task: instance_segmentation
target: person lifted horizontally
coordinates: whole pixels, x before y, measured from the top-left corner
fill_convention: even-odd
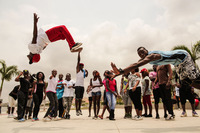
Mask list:
[[[144,65],[148,63],[156,65],[162,65],[173,64],[175,67],[176,71],[179,76],[181,81],[183,81],[192,86],[196,88],[200,89],[200,77],[199,70],[195,65],[190,55],[187,51],[183,50],[164,51],[149,51],[143,47],[139,47],[137,50],[138,54],[139,55],[141,59],[137,62],[129,66],[122,70],[123,69],[118,69],[114,63],[111,63],[112,68],[114,73],[113,78],[122,74],[127,73],[136,68]]]
[[[39,17],[38,17],[36,13],[34,13],[34,21],[33,36],[32,41],[28,46],[30,52],[27,56],[29,59],[29,64],[36,63],[40,60],[40,52],[41,54],[43,49],[44,50],[49,43],[54,42],[60,40],[65,40],[67,41],[71,52],[77,52],[83,49],[80,46],[83,44],[81,43],[75,43],[73,38],[67,28],[63,25],[57,26],[50,29],[46,31],[40,28],[39,33],[38,35],[37,25]]]

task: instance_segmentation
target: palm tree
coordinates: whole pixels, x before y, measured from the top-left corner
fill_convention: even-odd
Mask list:
[[[185,50],[190,54],[192,59],[197,66],[196,62],[199,58],[200,60],[200,41],[197,42],[197,43],[191,46],[191,50],[186,46],[184,45],[180,45],[176,46],[171,50],[181,49]]]
[[[2,83],[1,81],[0,92],[0,97],[1,95],[3,86],[4,80],[9,81],[13,78],[12,77],[18,74],[18,71],[17,66],[13,65],[11,66],[7,66],[4,60],[0,60],[0,64],[2,65],[2,68],[0,68],[0,72]]]

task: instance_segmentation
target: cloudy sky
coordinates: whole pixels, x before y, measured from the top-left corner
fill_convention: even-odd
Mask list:
[[[171,50],[173,46],[183,44],[189,47],[200,39],[200,7],[199,9],[200,1],[198,0],[115,0],[45,0],[34,0],[30,1],[24,0],[0,0],[0,58],[6,61],[7,65],[17,65],[20,70],[27,69],[32,73],[36,73],[39,71],[43,71],[47,77],[51,74],[51,69],[55,69],[62,74],[71,73],[74,80],[76,75],[75,71],[77,60],[77,53],[70,53],[67,42],[65,41],[60,41],[51,44],[45,49],[41,55],[41,60],[38,64],[29,65],[28,60],[26,56],[29,52],[27,47],[32,38],[33,20],[33,12],[37,13],[40,18],[39,20],[38,27],[42,27],[44,30],[56,25],[66,25],[76,42],[82,42],[84,50],[81,54],[81,62],[85,63],[85,67],[89,72],[89,76],[85,81],[85,86],[87,86],[92,75],[92,70],[98,70],[103,78],[103,72],[108,69],[111,69],[110,62],[114,62],[119,67],[123,68],[137,61],[139,58],[136,51],[139,46],[144,46],[150,50]],[[14,82],[14,77],[12,81],[4,83],[2,98],[4,98],[7,102],[7,94],[19,83]],[[150,64],[143,67],[151,68]],[[119,86],[120,78],[117,78]]]

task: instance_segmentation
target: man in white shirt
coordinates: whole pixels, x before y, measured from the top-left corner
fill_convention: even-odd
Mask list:
[[[66,114],[65,117],[66,119],[70,119],[70,114],[69,114],[71,107],[74,95],[75,90],[74,92],[75,81],[73,80],[71,80],[71,74],[67,73],[69,74],[66,74],[66,78],[63,82],[65,89],[64,87],[63,99],[63,103],[65,110]]]
[[[78,52],[78,60],[76,68],[76,80],[75,87],[76,101],[75,100],[76,108],[76,114],[77,116],[82,115],[81,106],[84,93],[84,78],[88,76],[88,71],[83,69],[84,68],[84,64],[82,63],[80,63],[80,52]]]
[[[77,52],[82,50],[82,48],[80,46],[83,44],[81,43],[75,43],[73,38],[67,28],[63,25],[57,26],[50,29],[46,31],[45,31],[41,29],[40,28],[39,33],[38,35],[37,24],[39,18],[35,12],[34,15],[34,23],[33,36],[32,41],[28,46],[28,47],[30,51],[29,55],[26,56],[29,58],[29,64],[35,63],[39,61],[40,59],[40,53],[41,53],[43,49],[45,49],[48,44],[52,42],[54,42],[60,40],[65,40],[68,42],[69,46],[71,52]]]

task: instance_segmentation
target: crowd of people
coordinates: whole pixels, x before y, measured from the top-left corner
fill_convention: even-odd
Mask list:
[[[132,64],[124,69],[118,69],[114,63],[111,64],[113,71],[106,70],[104,73],[104,78],[102,79],[99,72],[95,69],[92,73],[94,77],[90,79],[90,83],[85,91],[84,80],[88,75],[88,71],[84,68],[84,64],[80,62],[80,54],[83,48],[81,47],[82,43],[75,43],[68,29],[63,25],[54,27],[46,31],[41,31],[38,35],[37,25],[39,17],[34,12],[34,20],[33,37],[31,42],[28,46],[30,52],[27,56],[30,64],[39,62],[40,58],[40,53],[46,48],[48,44],[60,40],[67,40],[71,52],[78,52],[78,59],[76,69],[76,81],[72,81],[70,72],[66,74],[65,79],[63,74],[59,74],[57,79],[57,70],[52,70],[51,74],[47,79],[47,84],[45,81],[45,76],[43,72],[39,72],[36,74],[30,75],[29,71],[25,70],[18,75],[14,81],[21,83],[13,89],[9,95],[8,117],[13,117],[15,102],[17,98],[17,117],[14,118],[19,121],[25,121],[25,119],[32,119],[32,121],[39,121],[38,114],[40,110],[40,106],[42,102],[47,96],[49,100],[49,107],[43,118],[44,121],[59,120],[64,118],[66,119],[70,119],[70,112],[74,97],[75,97],[75,109],[77,116],[83,115],[81,108],[84,92],[87,91],[89,102],[89,117],[91,117],[91,113],[92,103],[94,114],[93,119],[102,119],[107,108],[109,115],[109,120],[115,120],[115,109],[117,98],[122,97],[124,105],[125,111],[124,119],[131,118],[137,120],[141,120],[145,117],[153,117],[152,110],[152,91],[153,93],[155,110],[156,114],[155,118],[160,120],[159,109],[160,98],[162,100],[164,111],[164,118],[167,120],[172,120],[175,118],[172,95],[172,88],[176,88],[176,103],[180,109],[179,100],[180,100],[183,110],[181,117],[187,117],[185,106],[187,98],[192,106],[192,117],[199,117],[195,110],[196,105],[195,101],[199,100],[198,96],[194,93],[194,87],[200,90],[200,77],[199,70],[193,62],[189,53],[184,50],[164,51],[148,51],[145,47],[140,47],[136,50],[141,59],[137,62]],[[139,67],[140,67],[148,63],[153,64],[153,71],[150,72],[145,68],[139,71]],[[100,104],[102,93],[102,85],[105,89],[103,93],[103,109],[101,115],[99,115],[100,109]],[[118,94],[117,82],[114,78],[120,75],[122,75],[120,86],[120,91]],[[173,72],[170,64],[174,65],[176,71],[175,80],[176,78],[174,85],[172,82]],[[132,104],[133,104],[136,112],[134,116],[132,116]]]
[[[47,79],[47,84],[45,81],[45,76],[43,72],[39,72],[36,74],[30,75],[29,70],[24,70],[16,77],[15,81],[20,83],[20,85],[15,86],[9,95],[8,118],[13,117],[16,98],[17,100],[17,117],[14,118],[19,121],[24,121],[27,119],[32,119],[32,121],[37,121],[39,120],[38,116],[42,102],[47,96],[49,100],[49,107],[44,116],[43,121],[59,120],[64,119],[70,119],[70,112],[74,97],[75,97],[76,116],[82,115],[81,105],[84,94],[87,91],[89,104],[89,113],[88,117],[92,116],[91,110],[93,104],[93,119],[102,119],[107,108],[110,120],[115,120],[115,109],[117,98],[122,98],[124,105],[125,112],[124,119],[128,118],[136,120],[141,120],[146,117],[154,117],[152,113],[152,99],[154,103],[156,115],[155,118],[160,120],[159,111],[160,98],[162,100],[164,111],[164,118],[167,120],[173,120],[175,117],[173,110],[173,93],[175,91],[174,98],[180,110],[179,102],[180,100],[183,111],[180,116],[185,118],[187,115],[185,106],[187,98],[191,104],[193,117],[198,117],[198,115],[195,111],[195,100],[197,97],[194,92],[194,88],[188,85],[183,84],[177,75],[175,75],[175,82],[173,85],[171,81],[173,74],[171,65],[153,65],[153,71],[150,72],[145,68],[139,71],[139,68],[134,69],[129,73],[123,74],[121,80],[119,94],[117,87],[117,81],[113,77],[112,71],[107,70],[103,73],[104,77],[103,80],[99,73],[96,69],[92,73],[93,77],[90,79],[90,83],[86,89],[84,89],[84,80],[88,75],[88,71],[84,68],[84,64],[80,62],[80,52],[78,52],[78,59],[76,69],[76,81],[71,79],[71,74],[67,73],[64,78],[64,74],[59,74],[57,78],[57,70],[52,70],[51,74]],[[103,97],[103,107],[102,112],[100,115],[101,97]],[[133,103],[136,115],[132,116],[132,108]],[[103,88],[105,88],[103,92]]]

